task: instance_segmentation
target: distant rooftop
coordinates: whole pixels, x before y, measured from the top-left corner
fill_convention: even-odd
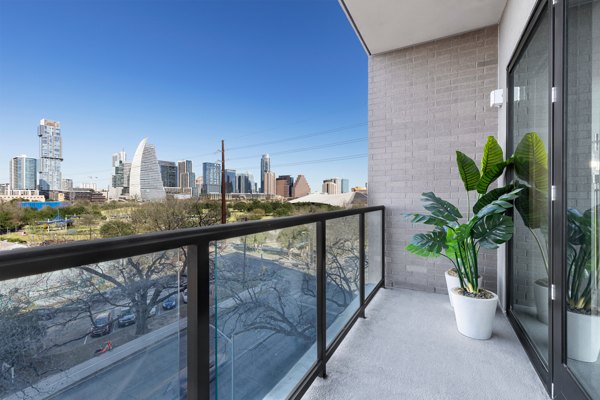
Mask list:
[[[290,203],[310,203],[327,204],[332,206],[345,207],[349,207],[360,204],[365,205],[368,199],[367,194],[359,192],[348,192],[350,193],[334,194],[313,193],[290,201]]]

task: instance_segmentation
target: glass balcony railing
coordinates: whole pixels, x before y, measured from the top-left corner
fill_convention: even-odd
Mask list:
[[[383,206],[218,226],[13,251],[0,254],[0,399],[108,399],[131,398],[158,399],[270,399],[299,398],[315,378],[326,374],[326,362],[383,283]]]

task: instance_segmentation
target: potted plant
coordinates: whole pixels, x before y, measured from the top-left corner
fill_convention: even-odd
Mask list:
[[[592,294],[598,292],[598,260],[595,254],[593,258],[594,248],[597,244],[597,235],[593,232],[592,221],[597,219],[597,208],[589,209],[582,214],[577,210],[572,208],[567,210],[568,231],[567,254],[567,348],[569,357],[576,360],[586,362],[596,362],[600,353],[600,317],[598,313],[598,304],[594,305]]]
[[[404,215],[412,222],[434,226],[433,232],[415,234],[406,249],[411,253],[426,257],[446,257],[453,264],[458,276],[459,286],[450,289],[458,329],[463,335],[477,339],[490,339],[498,298],[495,293],[484,289],[480,286],[478,262],[480,248],[496,249],[512,237],[513,229],[513,220],[504,213],[513,206],[513,201],[522,189],[510,185],[488,191],[489,186],[501,175],[512,160],[505,161],[502,150],[494,138],[490,136],[485,145],[480,170],[472,159],[459,151],[456,152],[458,169],[466,191],[468,202],[471,191],[477,191],[478,196],[471,212],[469,203],[465,219],[456,206],[438,197],[433,193],[423,193],[424,207],[430,214],[413,213]]]
[[[514,186],[522,189],[521,195],[515,200],[515,207],[521,217],[523,224],[527,227],[539,250],[545,274],[534,282],[534,300],[536,307],[536,316],[539,321],[548,324],[549,318],[548,308],[549,304],[548,288],[549,284],[549,272],[547,248],[548,228],[547,212],[548,206],[548,158],[544,142],[535,132],[528,132],[521,140],[517,146],[513,156],[516,179]]]

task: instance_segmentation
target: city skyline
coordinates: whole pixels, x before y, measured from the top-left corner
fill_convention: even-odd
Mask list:
[[[260,156],[268,152],[273,158],[271,169],[279,175],[304,175],[315,189],[331,174],[348,176],[352,185],[364,185],[367,179],[367,132],[366,79],[367,59],[359,45],[350,39],[354,34],[335,1],[266,3],[152,2],[140,7],[131,2],[87,3],[57,2],[52,5],[24,1],[0,3],[0,114],[0,137],[20,139],[7,140],[0,150],[0,162],[22,154],[38,158],[36,124],[42,117],[60,121],[64,143],[63,150],[62,175],[78,183],[94,181],[100,189],[111,185],[111,155],[122,148],[132,155],[141,137],[150,137],[157,150],[158,160],[191,160],[197,176],[203,163],[220,161],[219,141],[225,139],[227,168],[250,173],[259,181]],[[53,62],[38,64],[39,48],[52,48]],[[57,20],[56,29],[41,35],[45,18]],[[101,15],[109,19],[99,26],[81,19]],[[145,55],[157,49],[165,55],[148,64]],[[40,87],[54,95],[51,103],[39,96]],[[255,31],[245,23],[249,17],[263,28]],[[115,29],[107,36],[100,32],[107,22]],[[131,32],[128,27],[135,19],[142,32]],[[8,170],[0,170],[0,182],[8,182]],[[235,66],[240,57],[244,59],[244,74]],[[219,43],[201,41],[202,37],[219,37]],[[89,39],[94,43],[94,53],[86,50]],[[175,27],[163,15],[181,21]],[[13,39],[17,34],[20,38],[18,49]],[[70,33],[75,30],[81,33],[77,39]],[[127,36],[127,46],[118,41]],[[199,40],[180,40],[187,37]]]

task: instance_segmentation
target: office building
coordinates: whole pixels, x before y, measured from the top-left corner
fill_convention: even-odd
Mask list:
[[[125,151],[121,151],[113,154],[112,157],[112,170],[113,170],[111,186],[114,188],[121,188],[125,186],[124,165],[126,161],[126,155]]]
[[[332,194],[340,194],[341,192],[342,181],[341,178],[330,178],[332,179],[327,179],[323,181],[322,190],[323,193]]]
[[[268,171],[263,174],[264,191],[263,193],[267,195],[275,195],[276,193],[276,177],[274,172],[272,171]]]
[[[178,166],[175,162],[159,160],[158,162],[160,170],[162,183],[165,188],[174,188],[179,186],[178,179]]]
[[[147,138],[144,138],[139,144],[134,156],[131,166],[129,189],[130,196],[139,201],[157,201],[164,200],[166,196],[161,177],[159,164],[156,155],[156,150],[154,145],[147,143]]]
[[[215,193],[221,193],[221,163],[216,163],[204,162],[203,165],[203,180],[202,193],[206,194]]]
[[[276,182],[276,194],[283,197],[291,197],[292,195],[293,181],[293,177],[287,175],[277,177]]]
[[[178,166],[179,186],[184,192],[186,188],[187,189],[195,187],[195,174],[193,173],[192,160],[180,160],[177,164]]]
[[[247,172],[245,173],[241,173],[237,175],[237,193],[255,193],[255,186],[254,182],[253,175]]]
[[[341,193],[346,193],[350,192],[349,181],[348,179],[341,179]]]
[[[322,186],[322,193],[330,194],[333,195],[338,194],[340,193],[340,189],[338,185],[332,180],[324,180]]]
[[[38,164],[36,159],[23,155],[21,156],[13,157],[9,163],[9,179],[10,185],[13,190],[35,190],[37,187],[37,173],[38,175],[37,166]]]
[[[236,171],[232,169],[225,169],[226,187],[226,193],[236,193],[237,191],[236,176]]]
[[[298,176],[295,181],[292,188],[292,197],[295,198],[302,197],[307,195],[311,193],[311,190],[309,185],[304,175],[298,175]]]
[[[60,191],[62,188],[62,178],[61,165],[63,160],[62,147],[63,146],[61,133],[60,122],[42,119],[38,127],[39,147],[39,189],[44,192],[55,191]]]
[[[266,193],[265,188],[265,182],[264,180],[265,174],[271,170],[270,163],[270,158],[268,154],[264,154],[261,159],[261,167],[260,171],[261,183],[260,192],[262,193]]]

